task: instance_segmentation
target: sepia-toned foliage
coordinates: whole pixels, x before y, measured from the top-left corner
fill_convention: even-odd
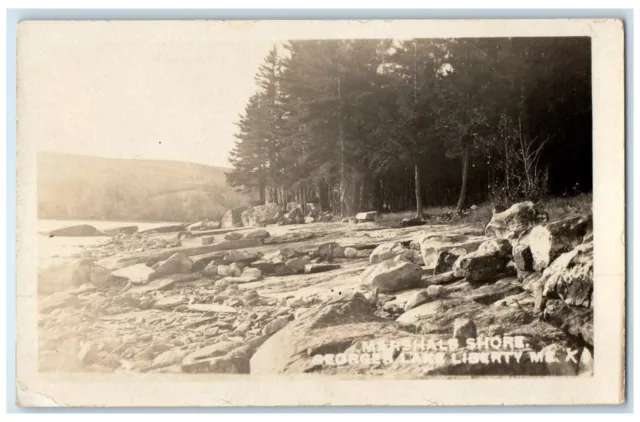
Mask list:
[[[320,202],[322,207],[347,216],[361,210],[397,211],[414,209],[419,217],[425,205],[455,206],[459,210],[477,201],[509,202],[526,198],[536,199],[549,195],[564,195],[591,191],[591,99],[590,40],[586,38],[479,38],[475,39],[356,40],[292,41],[272,49],[257,73],[258,92],[249,99],[245,112],[238,121],[237,141],[230,158],[234,168],[227,176],[229,183],[248,192],[258,192],[261,202]]]

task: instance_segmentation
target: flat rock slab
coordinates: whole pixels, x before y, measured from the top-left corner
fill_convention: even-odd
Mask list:
[[[250,276],[240,276],[236,277],[230,276],[229,277],[225,277],[220,280],[224,280],[229,283],[234,284],[242,284],[254,282],[259,280],[258,278]]]
[[[89,225],[83,224],[85,225],[77,225],[58,229],[45,233],[52,237],[75,237],[106,236],[104,233],[98,230],[94,227]]]
[[[186,302],[186,298],[183,296],[174,296],[162,298],[156,301],[152,306],[154,309],[165,310],[174,308]]]
[[[106,268],[111,268],[115,269],[139,263],[145,263],[151,265],[167,259],[176,253],[181,253],[187,256],[201,255],[226,250],[247,248],[260,246],[264,243],[262,239],[242,239],[235,241],[226,241],[210,245],[174,247],[169,250],[161,251],[150,251],[142,252],[125,256],[116,256],[107,258],[100,260],[98,264]]]
[[[359,222],[368,222],[375,221],[375,220],[377,216],[377,211],[372,211],[368,212],[364,212],[356,214],[355,219]]]
[[[115,236],[119,234],[132,234],[138,231],[138,227],[137,225],[133,225],[131,226],[123,226],[114,228],[104,229],[103,231],[104,235]]]
[[[308,274],[310,274],[329,271],[339,269],[341,265],[337,264],[308,264],[304,266],[304,272]]]
[[[238,310],[232,307],[224,305],[214,304],[193,304],[186,307],[191,311],[199,312],[222,313],[238,313]]]
[[[173,275],[157,279],[154,280],[145,285],[137,286],[130,289],[129,292],[137,294],[166,289],[178,283],[192,281],[198,279],[198,275],[190,274],[175,274]]]
[[[203,347],[189,354],[184,358],[183,363],[187,365],[192,364],[198,361],[215,357],[222,356],[226,354],[232,350],[240,345],[240,343],[233,341],[222,341],[215,344]]]
[[[125,279],[129,281],[133,284],[147,284],[149,275],[155,272],[153,268],[149,267],[145,264],[136,264],[115,271],[111,273],[112,276]]]
[[[97,319],[104,321],[119,321],[134,320],[139,318],[152,317],[160,316],[163,312],[159,310],[149,309],[150,310],[145,310],[129,312],[115,315],[102,316]]]
[[[524,291],[517,281],[517,278],[503,279],[493,283],[480,286],[471,290],[463,290],[452,294],[452,297],[458,297],[462,299],[471,300],[484,305],[489,305],[513,295],[521,294]],[[468,283],[474,287],[475,283]]]

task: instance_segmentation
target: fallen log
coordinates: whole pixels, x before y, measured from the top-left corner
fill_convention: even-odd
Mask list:
[[[182,247],[172,248],[168,250],[160,251],[155,250],[142,252],[126,256],[117,256],[109,257],[99,261],[98,265],[111,269],[117,269],[136,264],[145,263],[148,265],[152,265],[160,261],[165,260],[177,253],[181,253],[187,256],[201,255],[214,252],[233,249],[247,248],[260,246],[264,243],[262,239],[241,239],[234,241],[225,241],[215,244],[191,247]]]
[[[441,273],[435,276],[431,276],[423,277],[421,281],[425,286],[434,285],[445,284],[452,283],[459,280],[464,277],[455,276],[453,271],[448,271],[450,272]]]

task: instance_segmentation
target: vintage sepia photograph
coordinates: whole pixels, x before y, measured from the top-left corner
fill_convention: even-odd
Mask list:
[[[454,388],[470,380],[561,380],[581,386],[599,374],[620,381],[624,346],[624,249],[606,247],[612,233],[601,235],[602,219],[610,220],[615,244],[624,230],[624,197],[598,196],[596,185],[614,195],[624,192],[624,172],[602,172],[624,153],[624,129],[609,115],[611,129],[596,130],[598,91],[595,40],[587,31],[535,31],[525,34],[498,30],[484,31],[393,31],[407,23],[389,22],[370,32],[356,22],[319,26],[300,35],[273,25],[252,35],[252,23],[188,22],[24,22],[19,23],[17,45],[17,134],[19,198],[19,236],[31,246],[18,250],[18,263],[28,267],[19,278],[19,329],[28,332],[22,346],[32,351],[18,356],[34,377],[96,379],[179,376],[182,383],[201,380],[268,379],[439,381]],[[597,142],[615,158],[606,164],[596,163]],[[601,268],[593,252],[616,255]],[[606,315],[617,323],[598,326],[594,320]],[[621,98],[609,112],[625,113]],[[599,89],[620,93],[617,85],[604,84]],[[613,60],[605,69],[622,71]]]

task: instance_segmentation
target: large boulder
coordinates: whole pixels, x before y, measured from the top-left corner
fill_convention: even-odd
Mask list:
[[[331,262],[335,258],[340,258],[344,257],[344,253],[345,247],[342,246],[335,242],[328,242],[320,245],[312,251],[311,250],[310,257],[315,258],[320,262]]]
[[[371,304],[363,295],[356,293],[346,297],[336,297],[321,307],[300,314],[298,319],[289,322],[265,342],[250,359],[251,375],[296,374],[330,371],[335,367],[325,367],[322,363],[322,356],[332,355],[328,358],[344,353],[352,347],[360,344],[364,341],[389,340],[409,334],[400,330],[396,324],[386,321],[374,315]],[[362,370],[357,367],[351,367],[351,370]],[[349,370],[346,365],[341,368]]]
[[[48,232],[49,237],[82,237],[101,236],[105,236],[105,234],[94,227],[90,225],[82,224],[63,228],[55,230]]]
[[[462,299],[436,299],[417,306],[405,312],[397,318],[397,322],[418,327],[420,333],[435,333],[446,332],[453,329],[454,322],[457,318],[462,317],[470,318],[477,313],[486,307],[473,301]]]
[[[548,214],[543,210],[531,201],[514,204],[509,208],[501,212],[494,212],[491,221],[486,225],[485,232],[487,236],[494,236],[500,238],[510,238],[519,236],[521,233],[534,226],[548,221]]]
[[[454,275],[465,278],[470,281],[479,282],[491,280],[500,275],[505,269],[511,258],[511,245],[507,239],[493,239],[483,242],[476,251],[460,257],[455,263],[453,267]]]
[[[219,373],[248,374],[250,370],[250,360],[258,347],[264,343],[269,336],[260,336],[239,345],[235,342],[222,342],[227,344],[222,348],[213,349],[210,345],[207,353],[201,353],[198,355],[188,355],[184,360],[181,368],[183,372],[190,373]],[[227,352],[229,343],[235,348]]]
[[[310,258],[307,256],[298,257],[292,258],[286,261],[286,266],[290,269],[292,273],[300,273],[304,272],[306,265],[310,263]]]
[[[314,219],[318,219],[320,218],[322,214],[322,210],[321,205],[320,203],[306,203],[305,206],[305,217],[313,217]]]
[[[262,229],[258,229],[245,234],[245,239],[265,239],[270,237],[270,233],[266,230]]]
[[[513,260],[514,264],[519,271],[526,271],[528,272],[533,271],[533,257],[529,243],[529,231],[525,231],[518,236],[518,237],[511,240]]]
[[[55,264],[38,272],[38,294],[50,294],[66,290],[72,289],[86,283],[91,283],[91,272],[94,265],[92,259],[79,259]]]
[[[234,241],[242,239],[244,236],[244,234],[243,233],[235,232],[232,232],[225,234],[224,239],[230,241]]]
[[[242,207],[240,208],[230,209],[226,211],[221,220],[220,224],[220,228],[231,228],[242,227],[242,212],[248,208],[246,207]]]
[[[149,274],[148,279],[149,281],[167,276],[169,275],[176,274],[190,273],[193,265],[193,261],[189,257],[182,253],[175,253],[165,261],[160,263],[153,273]]]
[[[282,216],[278,221],[278,225],[300,224],[304,224],[304,214],[300,208],[295,208]]]
[[[361,274],[361,285],[370,288],[376,288],[383,293],[390,293],[408,289],[419,285],[422,277],[422,268],[418,265],[411,262],[400,260],[387,260],[369,267]]]
[[[487,239],[481,236],[472,236],[452,234],[425,234],[419,238],[420,251],[426,268],[435,268],[442,259],[441,255],[448,253],[461,256],[474,251]]]
[[[106,287],[114,280],[111,274],[111,270],[101,266],[94,264],[91,268],[90,279],[91,284],[97,288],[101,288]]]
[[[566,304],[587,307],[591,307],[593,298],[593,243],[587,243],[579,246],[568,252],[561,255],[548,267],[544,271],[542,275],[541,282],[544,287],[542,295],[547,298],[552,299],[562,299]]]
[[[571,250],[583,242],[583,238],[592,227],[592,219],[591,215],[574,215],[543,225],[534,227],[529,235],[529,245],[533,259],[533,266],[536,271],[542,271],[546,268],[560,255]]]
[[[593,322],[593,310],[568,305],[560,300],[549,300],[546,305],[544,310],[543,317],[544,321],[557,327],[568,334],[579,339],[590,346],[594,346]]]
[[[412,262],[415,260],[416,251],[405,247],[400,242],[387,242],[377,246],[370,255],[369,260],[370,265],[377,264],[386,260],[401,256]]]
[[[267,204],[251,207],[245,210],[241,214],[241,220],[244,227],[257,227],[269,224],[276,224],[282,216],[283,214],[282,206],[274,203],[267,203]]]

